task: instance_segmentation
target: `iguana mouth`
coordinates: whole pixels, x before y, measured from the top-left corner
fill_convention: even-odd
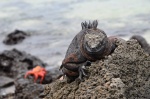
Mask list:
[[[105,46],[100,44],[93,48],[91,48],[87,43],[85,47],[85,48],[89,53],[94,54],[98,53],[99,54],[103,53],[105,49]]]

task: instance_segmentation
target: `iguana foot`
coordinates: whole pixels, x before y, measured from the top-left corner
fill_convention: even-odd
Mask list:
[[[86,63],[82,66],[80,66],[78,70],[79,72],[79,77],[78,77],[80,81],[83,81],[83,76],[87,77],[88,76],[85,72],[86,70],[86,66],[90,66],[91,64],[91,62],[90,61],[86,61]]]

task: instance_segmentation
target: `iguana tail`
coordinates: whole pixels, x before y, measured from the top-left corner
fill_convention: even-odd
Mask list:
[[[129,39],[136,39],[144,50],[148,53],[150,54],[150,46],[146,40],[144,40],[146,39],[139,35],[134,35]]]

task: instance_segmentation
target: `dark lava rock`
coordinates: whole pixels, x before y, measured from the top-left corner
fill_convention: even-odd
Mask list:
[[[23,78],[24,74],[23,72],[22,74],[18,75],[15,81],[15,88],[16,86],[15,95],[15,99],[38,99],[38,96],[41,95],[39,94],[43,92],[44,88],[42,84],[33,83],[33,80],[29,79],[31,80],[25,79]]]
[[[25,32],[20,30],[15,30],[15,31],[7,35],[7,36],[3,42],[4,44],[8,45],[12,45],[17,44],[21,42],[28,36],[30,35]]]
[[[6,50],[2,53],[0,55],[0,74],[2,71],[3,75],[6,75],[10,77],[14,77],[20,73],[20,72],[25,71],[26,73],[26,71],[35,67],[38,65],[45,67],[47,65],[44,63],[39,59],[34,56],[31,55],[26,53],[27,52],[23,52],[16,50],[18,49],[15,49],[11,50]]]
[[[1,86],[3,86],[10,85],[10,81],[12,83],[12,81],[6,78],[9,78],[13,79],[15,86],[15,93],[11,93],[4,96],[0,95],[0,98],[3,97],[2,99],[10,99],[7,97],[14,97],[14,99],[36,99],[44,89],[43,84],[38,84],[40,80],[39,78],[37,82],[38,83],[34,83],[34,77],[31,75],[29,75],[25,80],[24,76],[27,71],[32,69],[38,65],[45,67],[48,64],[46,64],[40,60],[40,59],[36,57],[26,53],[27,52],[22,52],[16,49],[12,49],[14,50],[6,50],[2,53],[0,53],[0,74],[2,77],[1,79],[8,80],[6,81],[0,81]],[[53,78],[52,77],[50,71],[47,71],[46,77],[44,79],[43,83],[46,84],[51,83]],[[0,89],[2,91],[5,89],[1,88]],[[12,96],[13,95],[15,96]]]
[[[85,78],[84,76],[84,82],[80,82],[77,80],[73,82],[69,83],[67,83],[65,78],[63,81],[57,80],[54,82],[45,86],[45,88],[44,92],[42,96],[43,99],[150,99],[150,71],[149,73],[150,67],[150,55],[143,50],[136,40],[130,40],[126,42],[117,41],[116,43],[118,46],[113,53],[104,59],[98,61],[93,63],[92,64],[91,66],[87,67],[89,77]]]

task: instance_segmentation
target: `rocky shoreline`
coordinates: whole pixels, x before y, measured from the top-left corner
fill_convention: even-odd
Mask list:
[[[148,50],[144,51],[144,50],[137,41],[132,39],[128,41],[125,41],[119,38],[116,42],[117,47],[113,53],[104,59],[93,62],[91,66],[87,67],[88,77],[84,77],[84,81],[80,82],[78,79],[70,83],[66,83],[66,79],[62,80],[56,79],[62,74],[58,69],[52,70],[47,71],[46,77],[43,82],[43,84],[39,84],[40,80],[39,78],[36,84],[33,81],[34,77],[30,76],[25,80],[24,76],[27,71],[32,69],[38,65],[45,67],[48,65],[40,60],[40,59],[25,52],[20,51],[16,49],[8,50],[3,51],[0,55],[0,68],[1,68],[0,72],[1,76],[0,77],[2,81],[0,81],[0,98],[5,99],[67,99],[123,99],[133,99],[137,98],[142,99],[148,99],[150,96],[150,56]]]

